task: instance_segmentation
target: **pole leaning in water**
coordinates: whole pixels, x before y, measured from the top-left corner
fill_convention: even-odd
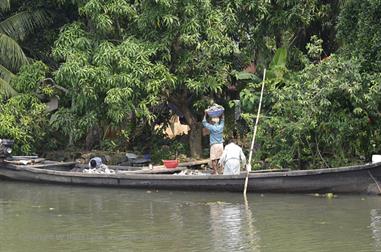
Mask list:
[[[264,69],[264,71],[262,85],[260,97],[258,110],[255,124],[254,129],[253,138],[251,143],[251,147],[250,149],[248,162],[246,166],[246,174],[244,186],[244,190],[243,193],[245,197],[246,195],[248,183],[248,180],[249,174],[251,170],[251,164],[252,156],[255,140],[259,119],[261,108],[262,101],[264,88],[265,81],[266,75],[266,69]]]

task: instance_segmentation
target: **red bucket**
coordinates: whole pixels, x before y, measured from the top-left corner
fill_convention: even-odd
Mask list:
[[[168,168],[176,168],[178,166],[179,162],[178,160],[162,160],[164,164],[165,167]]]

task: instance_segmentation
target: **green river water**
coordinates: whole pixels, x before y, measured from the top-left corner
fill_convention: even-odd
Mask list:
[[[317,251],[357,251],[381,251],[381,196],[341,195],[333,199],[308,195],[272,194],[248,194],[248,204],[244,203],[242,195],[237,193],[205,192],[161,191],[78,187],[0,181],[0,251],[161,251]]]

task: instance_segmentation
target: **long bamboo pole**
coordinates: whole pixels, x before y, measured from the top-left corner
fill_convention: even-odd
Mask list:
[[[246,198],[247,187],[248,185],[248,180],[249,174],[251,170],[251,163],[253,151],[255,140],[259,119],[261,108],[262,101],[264,88],[265,81],[266,75],[266,69],[264,69],[264,71],[262,85],[261,91],[259,105],[256,120],[254,128],[254,131],[250,149],[248,162],[246,168],[246,174],[243,193]]]

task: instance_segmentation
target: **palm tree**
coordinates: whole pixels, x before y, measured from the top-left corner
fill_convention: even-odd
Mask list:
[[[19,43],[21,42],[37,28],[42,27],[51,21],[46,11],[40,9],[34,10],[27,10],[19,8],[15,9],[11,9],[11,0],[0,0],[0,97],[2,96],[9,97],[17,93],[15,91],[9,84],[9,82],[19,70],[22,65],[29,63],[30,59],[28,59]]]

